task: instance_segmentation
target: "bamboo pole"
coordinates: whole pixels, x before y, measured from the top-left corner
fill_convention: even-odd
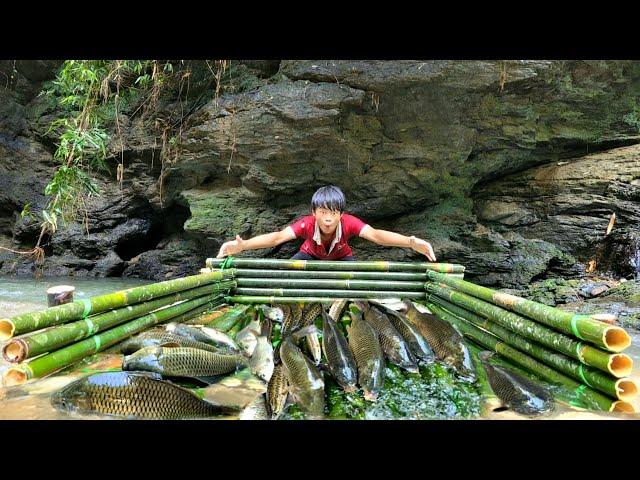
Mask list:
[[[463,334],[484,347],[496,352],[521,367],[552,383],[560,384],[574,391],[577,396],[582,398],[593,408],[605,411],[613,412],[636,413],[635,407],[629,402],[614,399],[575,381],[569,377],[558,372],[501,341],[494,336],[445,311],[436,305],[429,303],[428,308],[440,318],[452,324],[461,330]]]
[[[227,267],[236,268],[256,268],[306,270],[311,270],[372,271],[385,272],[389,271],[420,272],[431,270],[446,273],[464,273],[466,267],[456,264],[419,262],[360,261],[301,260],[251,258],[243,258],[227,257],[226,259],[206,258],[206,268],[220,268],[225,261]]]
[[[305,303],[317,302],[324,303],[331,303],[337,299],[334,297],[290,297],[268,296],[252,296],[236,295],[234,296],[226,297],[226,302],[237,304],[282,304]]]
[[[455,291],[445,286],[440,286],[433,284],[427,284],[427,291],[453,303],[488,318],[496,323],[513,331],[531,340],[535,341],[580,361],[581,362],[618,377],[628,373],[629,366],[632,362],[631,358],[624,354],[612,354],[575,340],[567,335],[553,330],[530,319],[521,316],[484,301],[461,292]]]
[[[311,296],[321,296],[335,298],[398,298],[421,299],[425,299],[425,293],[418,291],[383,291],[361,290],[315,289],[297,289],[267,288],[236,288],[234,292],[237,295],[245,295],[252,296],[256,295],[263,296],[280,296],[293,297],[298,296],[302,297]]]
[[[97,333],[179,301],[200,297],[211,293],[211,285],[204,286],[161,297],[156,300],[145,302],[99,314],[77,321],[53,327],[44,331],[34,333],[18,338],[14,338],[3,347],[2,352],[4,359],[12,363],[17,363],[44,353],[56,350],[64,346],[81,340]],[[224,294],[218,294],[216,303],[221,304],[224,298]]]
[[[217,295],[213,294],[187,301],[175,306],[171,306],[143,316],[100,333],[27,362],[21,363],[9,368],[4,374],[5,385],[21,384],[30,379],[42,377],[80,360],[85,357],[99,352],[129,337],[154,325],[173,319],[177,321],[183,321],[204,310],[211,307],[210,303],[216,301]],[[204,307],[198,312],[194,313],[197,307]]]
[[[390,280],[397,281],[427,281],[427,274],[418,272],[387,272],[365,271],[319,271],[297,270],[261,269],[236,269],[236,278],[274,278],[283,279],[287,278],[294,279],[326,279],[381,280],[386,281]],[[451,276],[455,278],[464,278],[464,273],[446,273],[445,275]]]
[[[400,290],[402,291],[407,290],[420,292],[424,287],[424,282],[418,281],[405,281],[353,280],[347,279],[343,280],[335,279],[287,279],[265,278],[237,278],[236,283],[239,288],[281,288],[307,289],[336,289],[359,290],[368,290],[373,291],[384,290],[393,291]]]
[[[132,288],[112,293],[81,300],[35,312],[22,314],[8,319],[0,319],[0,341],[7,340],[14,336],[51,326],[57,325],[88,317],[90,315],[154,299],[177,292],[214,283],[219,283],[220,287],[211,287],[215,289],[234,288],[234,284],[225,282],[223,287],[220,281],[234,276],[234,270],[225,270],[191,276]]]
[[[426,302],[435,304],[471,323],[490,332],[504,342],[557,370],[585,384],[610,396],[626,401],[630,401],[638,395],[638,387],[630,378],[621,378],[617,379],[596,369],[585,366],[579,362],[535,343],[529,342],[523,337],[505,328],[462,308],[452,304],[435,296],[429,295]],[[627,375],[631,374],[631,368],[629,368]]]
[[[452,278],[433,272],[427,272],[428,277],[434,281],[440,282],[455,289],[483,300],[529,317],[544,324],[574,336],[581,340],[587,341],[613,352],[619,352],[631,345],[631,339],[627,332],[620,327],[610,325],[586,315],[575,314],[519,297],[480,286],[464,280]]]

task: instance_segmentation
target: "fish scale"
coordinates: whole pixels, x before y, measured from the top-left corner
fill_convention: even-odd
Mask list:
[[[292,310],[290,305],[286,304],[279,305],[283,312],[283,320],[281,326],[281,338],[284,338],[285,333],[287,333],[290,329],[292,324],[293,318]]]
[[[431,362],[434,358],[434,352],[420,333],[415,326],[408,321],[405,316],[380,304],[375,304],[373,308],[377,309],[382,313],[384,313],[393,326],[407,343],[410,350],[416,357],[424,361]]]
[[[213,376],[231,372],[248,365],[247,359],[240,355],[228,355],[209,352],[197,349],[180,347],[150,347],[141,350],[123,359],[123,370],[140,370],[158,373],[165,376],[186,377],[202,377]]]
[[[198,348],[199,349],[216,353],[221,351],[219,348],[205,343],[192,340],[186,338],[167,331],[163,329],[154,329],[142,333],[124,342],[120,348],[121,353],[127,355],[146,347],[155,346],[159,346],[165,344],[175,344],[182,347]]]
[[[281,334],[283,338],[290,333],[295,330],[300,326],[300,322],[302,318],[302,308],[299,303],[294,303],[289,306],[290,308],[290,315],[288,316],[285,315],[282,325],[282,332]]]
[[[365,400],[375,401],[379,393],[383,386],[385,374],[385,366],[384,355],[378,339],[378,335],[373,327],[362,319],[362,313],[350,312],[352,321],[348,328],[348,342],[356,361],[358,376],[358,383],[364,391]]]
[[[528,379],[502,366],[489,363],[488,359],[491,355],[486,352],[481,352],[480,358],[487,373],[487,378],[492,389],[503,404],[518,413],[526,415],[537,415],[551,411],[554,407],[554,403],[553,398],[547,390]]]
[[[391,363],[412,372],[418,372],[417,364],[414,356],[410,351],[406,343],[401,335],[393,326],[389,319],[383,313],[376,309],[372,308],[365,304],[358,302],[359,304],[364,306],[364,318],[368,323],[372,325],[378,334],[381,346],[385,354]]]
[[[280,350],[281,359],[284,366],[286,376],[290,387],[290,391],[302,410],[306,412],[311,418],[318,418],[323,415],[325,403],[324,398],[324,382],[320,373],[313,363],[309,360],[295,344],[301,337],[307,334],[305,329],[296,332],[285,339],[282,344]],[[311,326],[306,328],[309,329],[315,329],[315,327]]]
[[[111,416],[164,419],[197,418],[233,413],[236,409],[217,406],[204,401],[185,388],[149,375],[135,372],[107,372],[90,375],[79,379],[53,395],[52,404],[57,408],[71,413],[92,414],[98,413]]]
[[[323,308],[321,304],[317,302],[313,302],[306,305],[303,312],[299,327],[305,327],[313,324],[316,318],[323,312]],[[306,344],[315,364],[319,364],[321,360],[322,349],[316,332],[306,337]]]
[[[329,369],[340,386],[347,392],[355,391],[358,379],[356,361],[349,347],[347,340],[337,326],[334,320],[322,310],[323,324],[323,333],[322,344]]]
[[[268,411],[271,418],[274,419],[278,418],[283,411],[286,404],[287,396],[288,395],[287,382],[283,364],[278,364],[274,369],[272,376],[269,382],[266,394]]]
[[[459,332],[450,325],[437,317],[431,314],[420,312],[409,300],[405,300],[404,303],[406,310],[406,317],[419,331],[434,351],[436,357],[452,365],[457,370],[462,373],[471,373],[470,356],[463,342],[463,339]]]
[[[213,328],[207,327],[198,328],[193,326],[172,323],[166,326],[166,330],[170,332],[188,339],[208,344],[227,351],[239,351],[239,348],[233,340],[228,335]]]
[[[333,320],[337,322],[339,320],[342,313],[348,302],[348,300],[344,299],[340,299],[333,302],[329,310],[329,315]]]
[[[312,324],[315,320],[321,313],[324,310],[321,304],[317,302],[312,303],[308,304],[303,312],[302,319],[299,325],[301,327],[305,327]]]

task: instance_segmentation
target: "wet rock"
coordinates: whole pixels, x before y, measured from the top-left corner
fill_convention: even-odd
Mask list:
[[[440,260],[467,264],[469,279],[492,286],[515,287],[558,275],[573,277],[583,273],[586,261],[598,254],[610,214],[615,210],[620,220],[609,237],[613,247],[617,235],[638,227],[637,147],[617,148],[640,142],[635,103],[640,87],[640,63],[619,61],[327,61],[246,61],[233,63],[235,84],[225,86],[219,99],[206,100],[212,84],[206,63],[193,62],[193,90],[203,102],[187,114],[174,150],[161,161],[162,139],[158,131],[131,112],[122,112],[123,145],[114,137],[109,147],[110,172],[97,176],[103,193],[90,207],[90,235],[82,240],[73,230],[52,241],[54,264],[79,272],[94,271],[74,261],[75,256],[101,265],[95,272],[113,273],[120,268],[114,253],[127,263],[127,274],[157,278],[196,272],[203,264],[193,259],[214,255],[224,240],[279,230],[308,211],[310,197],[319,186],[334,183],[344,188],[350,211],[374,226],[431,240]],[[53,172],[54,137],[43,135],[57,108],[32,95],[52,65],[34,63],[17,68],[21,78],[10,90],[0,90],[0,234],[22,249],[31,248],[38,237],[38,222],[18,218],[26,202],[37,210],[46,202],[41,192]],[[359,259],[417,260],[425,258],[407,249],[383,247],[356,240],[353,249]],[[246,253],[253,256],[289,257],[297,250],[295,241],[276,249]],[[180,118],[183,113],[175,93],[162,100],[163,115]],[[625,252],[610,256],[605,248],[597,261],[605,268],[604,257],[626,261]],[[202,246],[190,254],[176,246],[182,241]],[[116,181],[115,166],[124,161],[123,183]],[[617,266],[605,267],[631,277],[630,263],[625,273]],[[147,227],[132,225],[131,219],[150,221]]]

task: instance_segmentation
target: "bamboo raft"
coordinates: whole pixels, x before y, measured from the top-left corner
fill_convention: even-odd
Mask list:
[[[320,302],[326,305],[338,298],[355,299],[409,299],[425,306],[439,318],[455,326],[463,335],[474,351],[488,349],[542,379],[569,389],[584,403],[597,410],[636,413],[632,403],[638,394],[638,386],[629,377],[633,364],[632,358],[622,352],[631,344],[631,338],[623,328],[609,324],[616,318],[605,313],[594,315],[576,314],[480,286],[464,280],[465,266],[444,263],[368,261],[351,262],[230,258],[224,260],[209,258],[198,275],[138,287],[0,320],[0,340],[5,342],[2,348],[3,358],[14,365],[3,374],[5,385],[19,384],[52,374],[88,356],[106,349],[148,328],[170,321],[188,323],[226,305],[232,306],[231,310],[212,321],[215,328],[232,333],[242,327],[240,319],[251,304]]]

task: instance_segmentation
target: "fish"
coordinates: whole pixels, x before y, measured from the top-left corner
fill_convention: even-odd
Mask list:
[[[427,342],[417,329],[416,327],[412,325],[404,315],[382,304],[375,302],[369,302],[372,306],[385,314],[391,323],[407,343],[409,350],[413,353],[416,358],[426,362],[431,362],[435,359],[435,354]]]
[[[302,319],[302,308],[299,303],[293,303],[289,305],[290,309],[290,316],[285,315],[282,325],[281,334],[283,339],[285,337],[294,330],[298,328]]]
[[[323,327],[322,345],[327,361],[328,368],[339,385],[343,388],[345,392],[352,392],[357,390],[358,375],[356,361],[349,347],[347,340],[342,333],[333,319],[322,309]]]
[[[501,365],[493,365],[488,361],[494,354],[489,351],[482,351],[478,355],[487,373],[487,378],[492,389],[503,405],[518,413],[529,416],[536,416],[553,411],[555,404],[553,397],[548,390],[532,381]]]
[[[240,349],[236,343],[227,335],[215,329],[208,327],[202,327],[190,326],[177,323],[170,323],[165,326],[167,331],[193,340],[209,344],[225,350],[238,352]]]
[[[157,373],[164,376],[181,377],[209,377],[237,371],[238,369],[248,366],[248,361],[244,356],[215,353],[192,348],[180,347],[147,347],[123,358],[122,371],[134,371],[139,370]]]
[[[459,374],[472,380],[475,376],[471,358],[462,336],[456,329],[446,322],[431,314],[420,312],[409,299],[403,301],[406,317],[419,331],[431,347],[437,359],[443,360],[444,362],[453,366]]]
[[[281,326],[281,337],[284,338],[284,333],[291,329],[290,328],[293,317],[292,313],[291,306],[287,304],[279,305],[283,312],[283,320]]]
[[[143,348],[153,346],[163,346],[186,347],[195,348],[216,353],[222,352],[219,348],[205,343],[196,341],[168,332],[163,329],[152,329],[143,332],[123,342],[120,347],[120,352],[126,355],[129,355]]]
[[[302,318],[299,325],[301,327],[305,327],[313,324],[316,318],[323,312],[323,308],[321,304],[317,302],[313,302],[305,305],[305,308],[303,309]],[[320,342],[318,338],[318,334],[315,332],[305,337],[308,350],[310,353],[315,364],[318,365],[321,360],[322,351]]]
[[[284,318],[284,313],[281,307],[270,307],[266,305],[259,305],[258,307],[263,313],[265,317],[275,322],[282,323]]]
[[[348,299],[338,299],[333,302],[329,310],[329,315],[335,322],[339,321],[342,313],[348,303]]]
[[[79,379],[52,395],[51,402],[56,409],[69,413],[86,414],[98,414],[128,418],[171,419],[203,418],[222,415],[231,415],[237,412],[237,408],[216,405],[202,400],[189,390],[163,379],[158,375],[145,372],[129,372],[120,371],[96,373]]]
[[[269,382],[274,370],[274,354],[273,347],[267,336],[267,326],[263,325],[262,333],[264,333],[257,338],[257,344],[251,357],[250,362],[250,367],[252,372],[261,379],[266,382]]]
[[[385,361],[376,330],[368,323],[363,318],[361,312],[355,312],[351,311],[349,314],[351,318],[351,323],[347,328],[348,342],[356,362],[358,375],[358,383],[364,392],[364,398],[369,401],[376,401],[379,393],[383,386],[385,374]]]
[[[283,340],[280,349],[280,354],[285,373],[289,384],[289,390],[294,400],[306,414],[308,418],[313,419],[323,418],[325,404],[324,391],[324,380],[319,370],[302,352],[295,343],[301,338],[317,330],[313,324],[293,332]]]
[[[258,319],[256,317],[250,321],[248,325],[239,331],[236,335],[235,339],[237,344],[246,355],[250,356],[252,355],[257,344],[257,338],[261,330],[261,325]]]
[[[317,302],[313,302],[307,304],[304,309],[302,314],[302,318],[299,325],[301,327],[305,327],[314,323],[315,319],[319,316],[323,310],[323,308],[321,304]]]
[[[419,372],[415,357],[409,349],[401,334],[395,329],[387,316],[378,309],[370,308],[366,302],[356,302],[356,304],[363,312],[365,321],[372,325],[378,334],[381,346],[383,351],[390,362],[410,372],[415,373]]]
[[[267,387],[266,398],[267,409],[271,419],[277,419],[284,411],[287,405],[288,391],[288,382],[285,373],[283,364],[282,363],[275,366],[273,373]]]

